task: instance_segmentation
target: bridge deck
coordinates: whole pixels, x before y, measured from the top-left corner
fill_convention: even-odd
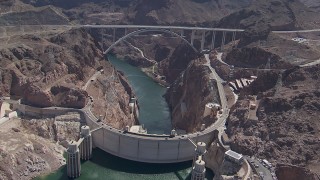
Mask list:
[[[113,28],[117,29],[124,28],[122,29],[130,28],[151,29],[159,29],[186,30],[192,30],[207,31],[211,31],[232,32],[242,32],[246,30],[242,29],[222,28],[207,27],[183,26],[165,26],[145,25],[92,25],[88,24],[84,25],[71,25],[67,24],[65,25],[12,25],[0,26],[1,27],[33,27],[31,26],[38,27],[52,27],[52,28],[56,27],[77,28],[98,28],[113,29]],[[271,32],[275,33],[285,34],[288,33],[303,33],[320,32],[320,29],[309,29],[305,30],[301,29],[303,30],[292,30],[274,31]]]

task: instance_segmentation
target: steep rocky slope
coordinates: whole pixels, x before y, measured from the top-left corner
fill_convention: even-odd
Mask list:
[[[10,180],[17,179],[26,180],[31,179],[42,174],[51,172],[56,170],[66,163],[63,154],[65,148],[57,143],[67,146],[66,141],[77,139],[79,135],[80,117],[76,112],[71,114],[58,116],[55,118],[46,118],[42,119],[32,118],[26,118],[23,120],[13,119],[1,125],[0,136],[5,138],[1,138],[0,143],[0,179],[5,180]]]
[[[308,29],[318,27],[320,26],[319,18],[318,20],[317,15],[318,13],[305,6],[304,4],[297,0],[274,0],[266,1],[262,0],[258,0],[252,2],[251,6],[243,9],[223,18],[218,24],[219,27],[228,27],[248,29],[249,28],[255,28],[259,29],[268,26],[273,30],[277,30]]]
[[[63,8],[65,13],[72,20],[84,23],[111,23],[156,24],[183,24],[196,25],[204,24],[209,25],[213,20],[217,20],[230,13],[247,6],[250,4],[251,0],[231,1],[233,0],[221,1],[197,0],[165,0],[159,1],[137,0],[132,1],[126,0],[119,1],[113,0],[104,1],[100,0],[90,1],[86,0],[76,1],[74,0],[66,2],[61,0],[38,1],[23,0],[23,2],[37,6],[52,5]]]
[[[94,98],[94,102],[92,108],[91,107],[93,114],[100,118],[105,123],[117,129],[124,129],[127,125],[131,126],[139,123],[135,117],[131,117],[129,105],[130,98],[134,96],[134,93],[130,85],[122,73],[117,71],[110,63],[106,62],[103,66],[104,68],[104,72],[91,82],[87,88],[88,94]]]
[[[319,110],[320,95],[319,91],[320,65],[302,68],[296,68],[287,70],[282,73],[271,73],[262,75],[244,91],[239,100],[231,112],[228,122],[228,133],[232,140],[231,148],[244,154],[253,155],[270,160],[274,165],[281,164],[293,164],[301,167],[305,167],[315,173],[320,171],[320,154],[319,156],[320,142],[319,136],[320,134]],[[258,94],[261,101],[257,112],[258,120],[253,120],[247,119],[249,102],[245,94]],[[278,174],[282,174],[280,179],[285,179],[282,172],[279,169]]]
[[[2,72],[1,96],[7,96],[12,95],[21,97],[26,103],[40,107],[57,106],[82,108],[86,103],[87,93],[80,89],[81,86],[89,75],[90,70],[98,66],[102,56],[95,46],[93,39],[84,32],[80,30],[72,30],[49,38],[45,38],[35,35],[14,36],[10,38],[0,51],[1,56]],[[17,41],[21,43],[16,44]]]
[[[319,28],[318,7],[316,0],[299,0],[243,0],[239,1],[177,0],[150,1],[146,0],[125,1],[79,0],[66,1],[60,0],[35,1],[23,0],[26,4],[8,0],[0,2],[1,8],[0,23],[4,24],[21,23],[31,24],[44,23],[65,23],[69,22],[87,24],[166,24],[239,28],[247,29],[240,38],[238,49],[227,51],[224,59],[229,63],[241,67],[264,68],[270,58],[271,68],[286,69],[307,61],[319,59],[319,51],[307,45],[300,44],[271,33],[270,30],[283,30]],[[55,105],[69,107],[83,107],[88,93],[81,88],[100,65],[106,73],[89,85],[87,91],[95,100],[93,111],[97,116],[101,115],[116,127],[121,128],[127,123],[132,123],[128,118],[128,100],[131,93],[129,88],[124,88],[125,84],[120,73],[114,72],[112,66],[101,62],[101,52],[96,51],[98,44],[82,30],[73,30],[63,35],[55,35],[48,38],[33,36],[12,37],[3,42],[0,63],[4,65],[1,74],[0,93],[5,96],[9,94],[22,96],[28,103],[39,106]],[[258,74],[258,79],[247,89],[243,91],[238,102],[232,110],[228,125],[228,132],[231,137],[233,149],[244,154],[255,155],[270,160],[273,164],[284,163],[286,166],[278,166],[277,174],[279,178],[286,179],[290,173],[297,178],[311,175],[307,169],[319,173],[319,121],[319,89],[319,66],[314,67],[293,69],[282,73],[278,71],[263,73],[255,71],[237,71],[237,76]],[[217,100],[214,83],[208,81],[207,70],[200,64],[201,60],[193,63],[187,68],[188,63],[197,56],[191,49],[175,40],[145,37],[130,41],[130,43],[141,49],[147,57],[160,63],[158,72],[167,76],[167,80],[173,84],[166,96],[172,107],[174,127],[193,133],[202,123],[211,124],[212,122],[201,119],[205,103]],[[134,63],[144,66],[140,52],[125,43],[115,49],[114,54],[122,53]],[[258,121],[247,120],[249,102],[246,94],[258,94],[262,100],[258,112]],[[115,87],[124,96],[110,97],[111,87]],[[33,15],[39,15],[39,11],[46,16],[33,19],[27,17]],[[288,57],[289,51],[295,51],[296,58]],[[114,102],[105,101],[105,97],[114,98]],[[216,41],[221,43],[221,38],[218,34]],[[288,164],[299,165],[296,169]],[[54,9],[46,5],[53,5],[58,8]],[[14,42],[23,42],[20,47]],[[61,10],[68,18],[60,15]],[[98,33],[94,38],[101,37]],[[103,108],[109,108],[106,113]],[[171,43],[164,43],[160,41],[167,41]],[[294,35],[300,37],[300,33]]]
[[[316,0],[299,0],[307,6],[307,7],[317,10],[319,13],[320,9],[320,1]]]
[[[174,128],[180,129],[184,130],[188,132],[194,132],[200,129],[202,123],[208,126],[215,122],[215,118],[203,118],[204,109],[206,104],[211,102],[220,104],[220,99],[219,94],[217,89],[217,85],[215,80],[210,79],[210,70],[207,66],[203,65],[205,61],[202,57],[191,62],[188,66],[185,71],[182,72],[180,76],[173,84],[168,91],[166,95],[167,100],[170,104],[172,112],[172,123]]]
[[[125,79],[115,71],[111,64],[105,61],[97,43],[87,32],[81,29],[73,29],[55,34],[38,34],[16,35],[7,37],[6,41],[2,41],[3,45],[0,50],[1,73],[0,96],[14,96],[18,98],[22,98],[23,103],[39,107],[46,107],[55,106],[77,108],[82,108],[87,104],[89,95],[100,101],[95,101],[93,105],[93,111],[96,116],[103,115],[106,107],[113,112],[104,118],[112,121],[117,114],[117,121],[110,124],[116,128],[123,128],[127,125],[135,124],[136,119],[130,119],[129,109],[127,105],[132,94],[130,87],[124,87],[127,85],[120,82],[120,78]],[[103,91],[105,84],[109,83],[111,77],[119,77],[114,83],[114,91],[118,91],[123,96],[117,96],[112,103],[104,98],[109,91]],[[98,75],[101,83],[92,87],[89,79],[97,73],[97,69],[103,69],[105,73]],[[98,87],[99,92],[93,87]]]
[[[306,168],[302,168],[297,166],[287,165],[279,164],[281,165],[278,165],[276,170],[276,174],[279,180],[302,180],[300,179],[307,180],[318,180],[320,179],[319,175],[314,174],[307,169]]]
[[[16,24],[23,25],[32,25],[43,24],[41,25],[50,24],[56,24],[54,25],[61,24],[68,24],[68,19],[56,13],[52,8],[48,7],[49,8],[42,8],[38,10],[31,10],[20,12],[14,12],[6,14],[0,16],[0,25],[18,25]],[[30,17],[34,17],[35,18],[30,18]]]
[[[320,48],[317,46],[310,43],[301,43],[293,41],[290,37],[285,37],[278,34],[273,33],[269,32],[261,31],[258,29],[253,29],[244,32],[239,40],[238,44],[238,48],[230,49],[232,48],[226,49],[223,56],[223,60],[227,63],[236,67],[255,68],[264,69],[265,67],[275,69],[286,69],[294,67],[292,66],[302,65],[320,59]],[[318,42],[318,33],[314,33],[315,37],[310,38],[310,42],[313,41]]]

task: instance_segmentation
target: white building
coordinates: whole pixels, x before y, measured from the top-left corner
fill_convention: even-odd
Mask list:
[[[229,150],[225,152],[225,159],[229,160],[230,161],[234,162],[238,164],[242,164],[243,162],[243,155],[240,154],[234,151],[230,150]]]

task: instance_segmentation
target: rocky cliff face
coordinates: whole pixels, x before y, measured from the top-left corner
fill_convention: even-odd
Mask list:
[[[319,12],[320,10],[320,2],[316,0],[299,0],[308,7],[313,9]]]
[[[224,17],[218,24],[218,26],[223,27],[236,27],[246,29],[252,28],[256,28],[260,29],[267,26],[274,30],[287,30],[299,28],[311,28],[319,25],[315,24],[311,22],[319,22],[316,18],[317,13],[311,10],[298,0],[272,0],[270,1],[259,0],[255,1],[252,1],[251,5],[236,12]]]
[[[21,120],[14,119],[2,125],[0,132],[0,136],[5,138],[1,138],[0,143],[0,179],[9,180],[17,179],[26,180],[31,179],[42,174],[48,173],[56,170],[66,163],[63,156],[64,148],[62,145],[66,146],[68,140],[77,140],[79,137],[80,115],[76,113],[69,114],[57,116],[54,119],[50,118],[39,119],[35,118],[29,118],[25,117]]]
[[[32,105],[41,107],[56,106],[82,108],[86,103],[87,93],[80,89],[90,74],[90,71],[100,64],[98,60],[102,59],[101,51],[98,51],[92,38],[87,34],[80,30],[72,30],[61,34],[53,36],[49,38],[45,38],[35,35],[16,36],[14,41],[8,41],[8,45],[2,46],[0,53],[2,58],[0,60],[3,65],[1,76],[2,82],[0,86],[5,91],[1,91],[2,96],[14,95],[22,98],[25,103]],[[20,45],[13,43],[20,40]]]
[[[192,60],[196,59],[199,55],[199,54],[192,49],[188,44],[181,44],[176,47],[169,56],[160,63],[159,72],[167,77],[167,81],[171,83],[175,81],[179,76],[187,67]]]
[[[228,122],[228,133],[232,140],[231,148],[241,153],[249,155],[253,155],[270,160],[274,165],[281,164],[291,164],[308,168],[312,172],[319,172],[319,156],[318,152],[319,148],[319,134],[320,130],[319,121],[319,84],[317,83],[319,79],[320,65],[302,68],[298,68],[287,70],[285,72],[272,75],[260,76],[254,84],[253,82],[247,90],[251,94],[259,94],[261,101],[257,112],[258,120],[251,120],[247,119],[248,113],[249,102],[246,96],[240,96],[240,99],[232,110]],[[283,174],[290,172],[290,167],[283,172],[279,169],[278,174],[285,179]]]
[[[243,0],[235,1],[231,0],[223,1],[193,0],[165,0],[154,2],[143,0],[133,0],[135,1],[124,0],[120,1],[116,0],[109,0],[105,1],[99,0],[92,1],[84,0],[78,1],[74,0],[66,2],[61,0],[51,0],[47,1],[33,0],[22,0],[24,3],[39,7],[46,5],[53,5],[62,9],[62,10],[68,17],[72,21],[81,22],[84,24],[96,23],[105,24],[113,23],[118,24],[126,23],[131,24],[167,24],[202,25],[211,25],[213,21],[216,21],[229,14],[244,7],[248,7],[252,0]]]
[[[313,48],[306,44],[295,42],[288,38],[284,38],[276,34],[272,33],[262,32],[257,29],[244,32],[243,36],[240,40],[237,48],[227,50],[225,57],[225,62],[236,67],[255,68],[264,69],[265,67],[273,69],[288,69],[298,65],[304,64],[308,61],[316,60],[320,58],[320,54],[317,48]]]
[[[311,173],[308,169],[300,167],[287,165],[278,165],[276,172],[277,178],[280,180],[302,180],[300,179],[309,180],[318,180],[320,179],[319,176],[316,175]]]
[[[209,68],[202,64],[206,61],[200,58],[199,59],[192,61],[188,66],[186,70],[181,73],[179,78],[172,85],[166,95],[167,100],[171,106],[172,112],[172,122],[174,128],[186,130],[188,132],[193,132],[197,130],[201,127],[201,124],[211,125],[215,120],[212,118],[205,119],[203,116],[205,105],[210,102],[220,103],[219,95],[217,87],[216,81],[210,79],[209,73],[211,73]]]
[[[119,72],[107,62],[106,62],[104,66],[104,73],[100,75],[97,79],[90,83],[87,89],[88,94],[94,98],[94,102],[92,107],[92,111],[95,116],[101,118],[102,122],[106,123],[111,126],[117,129],[124,129],[127,125],[131,126],[137,124],[138,124],[138,120],[130,114],[129,104],[130,98],[134,96],[134,93],[130,85],[126,79],[121,72]]]
[[[77,113],[70,112],[62,115],[58,115],[54,118],[38,119],[40,118],[24,117],[22,122],[21,120],[21,125],[27,130],[29,134],[34,134],[38,136],[42,137],[51,141],[54,141],[67,148],[68,144],[68,142],[73,140],[77,140],[79,139],[80,131],[80,126],[82,122],[81,121],[81,114]]]

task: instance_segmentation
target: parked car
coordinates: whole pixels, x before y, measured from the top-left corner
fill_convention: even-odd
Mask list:
[[[255,168],[259,168],[259,166],[256,162],[254,165]]]

